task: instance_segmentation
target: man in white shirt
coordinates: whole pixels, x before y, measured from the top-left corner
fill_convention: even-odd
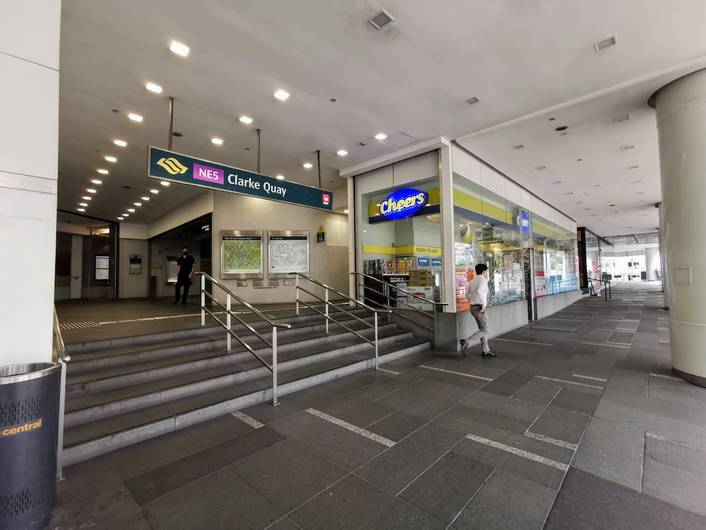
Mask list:
[[[478,326],[478,331],[461,341],[462,352],[464,356],[470,342],[479,338],[482,349],[482,357],[492,357],[496,356],[491,351],[488,343],[487,334],[488,320],[486,315],[487,299],[489,291],[488,284],[488,267],[484,264],[477,264],[475,267],[476,277],[467,285],[467,294],[470,304],[470,311]]]

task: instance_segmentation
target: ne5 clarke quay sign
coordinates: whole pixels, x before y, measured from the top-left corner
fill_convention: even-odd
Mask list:
[[[245,170],[228,166],[178,153],[150,146],[148,152],[148,177],[229,192],[242,194],[332,211],[333,196],[330,191],[281,180]]]

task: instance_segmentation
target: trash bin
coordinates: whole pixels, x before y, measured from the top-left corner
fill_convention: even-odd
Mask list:
[[[55,498],[58,423],[61,365],[50,363],[38,363],[0,366],[0,529],[43,529],[48,525]]]

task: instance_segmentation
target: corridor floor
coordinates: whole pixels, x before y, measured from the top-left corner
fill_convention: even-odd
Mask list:
[[[333,528],[632,529],[704,529],[706,521],[706,391],[670,375],[668,315],[662,308],[661,293],[638,286],[616,288],[611,301],[588,297],[546,319],[490,340],[498,358],[488,359],[440,351],[383,365],[384,370],[359,373],[283,398],[279,407],[263,404],[114,452],[66,469],[50,528],[191,529],[244,528]]]

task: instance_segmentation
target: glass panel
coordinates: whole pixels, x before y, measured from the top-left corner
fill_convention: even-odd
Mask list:
[[[532,228],[534,241],[535,293],[537,297],[575,290],[578,288],[577,267],[577,238],[575,233],[558,226],[539,216],[533,215]]]

